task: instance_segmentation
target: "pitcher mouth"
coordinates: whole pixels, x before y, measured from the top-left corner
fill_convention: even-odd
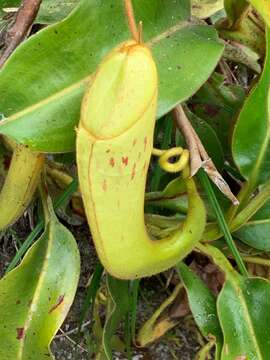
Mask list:
[[[121,44],[117,49],[117,51],[122,52],[124,52],[128,54],[138,47],[142,48],[141,49],[145,48],[146,52],[149,52],[149,49],[147,45],[143,43],[139,43],[134,40],[130,40]]]

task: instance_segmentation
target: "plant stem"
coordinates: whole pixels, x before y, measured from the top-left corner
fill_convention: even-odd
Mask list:
[[[132,0],[125,0],[125,7],[126,15],[130,31],[134,40],[138,43],[140,42],[140,38],[141,36],[137,28],[136,20],[135,19],[133,7],[132,2]]]
[[[137,307],[138,297],[140,285],[140,281],[138,278],[137,280],[133,280],[131,285],[132,290],[131,307],[131,320],[130,318],[131,324],[131,336],[134,343],[135,341],[136,335],[136,323]]]
[[[39,193],[41,200],[43,211],[43,215],[45,222],[45,226],[47,226],[48,222],[49,222],[51,217],[50,215],[50,211],[48,203],[48,197],[49,199],[47,187],[44,175],[45,175],[44,173],[41,177],[41,180],[39,186]],[[51,203],[51,198],[50,201]],[[51,205],[52,207],[52,204]]]
[[[104,271],[102,264],[98,262],[93,273],[90,284],[87,289],[87,291],[82,307],[82,309],[79,320],[79,328],[78,326],[79,331],[82,331],[83,324],[87,316],[88,312],[91,312],[91,319],[95,300],[97,292],[100,287],[101,277],[102,279],[103,269]]]
[[[218,202],[214,192],[211,184],[205,172],[201,168],[198,173],[199,178],[202,184],[205,189],[208,196],[211,204],[215,212],[217,219],[217,221],[227,243],[229,248],[233,255],[237,264],[239,269],[243,276],[248,276],[248,273],[243,261],[234,242],[221,208]]]
[[[125,317],[124,327],[126,352],[126,355],[128,360],[132,360],[131,342],[131,326],[130,317],[130,313],[128,312]]]

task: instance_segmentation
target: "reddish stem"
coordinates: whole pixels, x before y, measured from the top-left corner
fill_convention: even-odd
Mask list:
[[[132,0],[126,0],[124,1],[125,5],[126,15],[130,31],[134,40],[139,43],[140,41],[140,35],[138,31],[137,26],[135,19],[133,7]]]

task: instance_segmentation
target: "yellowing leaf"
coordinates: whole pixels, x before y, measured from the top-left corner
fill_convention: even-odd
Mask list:
[[[270,4],[269,0],[249,0],[249,1],[256,9],[261,15],[264,19],[268,27],[270,27]]]

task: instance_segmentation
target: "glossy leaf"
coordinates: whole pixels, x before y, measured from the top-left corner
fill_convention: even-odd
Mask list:
[[[270,251],[270,240],[269,236],[270,230],[270,219],[266,219],[268,220],[257,220],[259,221],[253,220],[249,221],[247,224],[240,229],[234,233],[235,237],[237,238],[246,244],[256,249],[266,251]]]
[[[36,20],[37,23],[46,24],[50,24],[61,20],[65,18],[75,7],[79,2],[81,0],[43,0],[41,4],[39,12],[37,17]]]
[[[231,156],[230,142],[230,132],[235,118],[240,110],[245,98],[245,93],[241,86],[235,85],[226,85],[224,77],[219,74],[214,73],[211,77],[194,96],[191,101],[193,112],[199,117],[206,121],[215,131],[222,145],[223,150],[227,158]]]
[[[234,279],[227,280],[219,296],[217,305],[219,317],[224,336],[224,345],[222,353],[221,360],[249,359],[260,360],[268,359],[270,352],[269,330],[270,314],[270,283],[264,279],[258,278],[250,278],[234,277]]]
[[[185,111],[192,125],[196,131],[200,138],[208,154],[211,158],[218,169],[221,170],[224,165],[224,156],[223,151],[220,140],[219,140],[215,131],[206,121],[200,118],[190,111]]]
[[[37,224],[25,240],[19,249],[7,268],[6,273],[14,269],[16,265],[20,262],[21,257],[25,254],[30,247],[42,231],[44,228],[44,220],[42,217]],[[63,193],[56,198],[53,204],[55,211],[59,209],[72,195],[72,194],[76,192],[78,188],[78,183],[77,179],[74,179],[67,187]]]
[[[24,360],[53,359],[51,352],[48,348],[51,341],[63,322],[73,301],[77,287],[80,270],[80,260],[77,245],[71,233],[62,225],[58,221],[52,210],[50,210],[50,219],[43,235],[32,247],[25,256],[21,264],[0,281],[0,337],[1,341],[0,354],[0,359]]]
[[[178,177],[167,184],[163,191],[158,191],[147,193],[145,197],[146,204],[154,207],[158,207],[165,208],[171,210],[175,212],[186,213],[188,208],[188,202],[187,198],[186,191],[182,178]]]
[[[63,19],[73,10],[80,0],[43,0],[40,7],[38,14],[35,20],[36,23],[45,24],[50,24],[59,21]],[[0,19],[4,16],[8,14],[8,12],[3,10],[8,9],[17,8],[21,5],[21,0],[0,0]],[[1,24],[1,19],[0,23]]]
[[[113,304],[112,308],[110,312],[107,316],[107,318],[103,333],[103,343],[104,351],[106,355],[108,360],[113,360],[111,341],[116,332],[121,321],[127,314],[129,310],[130,305],[129,292],[129,286],[130,282],[116,279],[116,278],[111,277],[108,273],[107,278],[107,285]]]
[[[199,328],[204,336],[209,340],[214,337],[216,338],[217,348],[221,347],[223,338],[217,314],[216,304],[216,300],[214,296],[211,292],[198,276],[191,271],[184,263],[180,263],[177,267],[177,269],[186,289],[189,301],[189,304],[195,320]]]
[[[130,37],[125,19],[122,0],[101,2],[97,0],[82,0],[76,10],[64,21],[46,28],[30,38],[10,57],[0,74],[0,108],[8,120],[1,123],[0,132],[25,144],[35,150],[50,152],[62,152],[74,150],[75,128],[78,121],[82,96],[99,62],[108,51],[124,40]],[[136,18],[143,21],[144,40],[152,49],[159,71],[160,83],[158,117],[162,116],[175,106],[175,104],[188,98],[206,81],[216,65],[223,51],[223,46],[218,41],[216,32],[212,27],[203,25],[193,25],[189,20],[189,0],[160,0],[150,3],[146,0],[134,0]]]
[[[237,231],[233,235],[246,244],[256,249],[266,251],[270,251],[270,236],[269,238],[270,230],[270,201],[268,201],[248,222]]]
[[[263,184],[269,177],[270,163],[270,137],[269,108],[270,64],[269,54],[270,46],[270,32],[267,30],[267,49],[268,47],[263,73],[257,85],[252,90],[241,111],[234,130],[232,145],[233,157],[242,175],[251,183],[253,187],[259,184]]]
[[[221,251],[212,246],[199,244],[199,249],[208,256],[212,257],[213,260],[226,275],[226,281],[218,297],[217,306],[218,315],[223,333],[224,337],[224,343],[221,356],[221,360],[251,359],[262,360],[269,358],[270,349],[269,332],[270,310],[270,282],[261,278],[257,278],[243,277],[233,268],[231,264]]]

